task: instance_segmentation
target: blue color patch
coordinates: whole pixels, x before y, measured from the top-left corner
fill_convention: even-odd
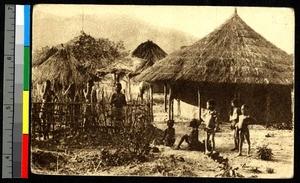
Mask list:
[[[30,44],[30,5],[25,5],[24,8],[24,46],[29,46]]]

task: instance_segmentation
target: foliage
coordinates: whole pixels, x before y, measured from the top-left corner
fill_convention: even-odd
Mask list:
[[[272,149],[268,148],[267,145],[263,145],[265,146],[259,147],[257,149],[257,157],[263,160],[271,160],[273,157]]]
[[[250,173],[251,172],[256,174],[261,173],[263,172],[257,168],[259,167],[253,167],[250,169]]]
[[[245,177],[241,174],[236,172],[238,168],[235,168],[229,167],[225,169],[222,171],[222,173],[216,175],[215,177],[226,178],[243,178]]]
[[[278,130],[292,130],[293,128],[292,124],[290,123],[274,123],[276,124],[272,124],[271,127]]]
[[[156,137],[155,133],[156,129],[152,124],[146,122],[145,124],[144,120],[142,123],[140,120],[142,120],[143,116],[140,116],[138,124],[136,126],[132,127],[128,127],[119,134],[115,136],[114,135],[114,140],[117,144],[117,146],[125,150],[131,154],[133,155],[133,157],[139,161],[144,161],[146,160],[145,156],[147,156],[151,149],[150,144]]]
[[[117,59],[121,57],[126,55],[125,48],[123,42],[114,42],[104,38],[96,39],[91,36],[86,34],[83,32],[78,38],[74,40],[73,44],[70,44],[71,49],[74,56],[78,61],[85,65],[85,67],[89,68],[95,71],[95,69],[100,68],[109,64],[113,62]]]
[[[266,169],[266,171],[267,173],[272,174],[274,173],[274,169],[269,167]]]

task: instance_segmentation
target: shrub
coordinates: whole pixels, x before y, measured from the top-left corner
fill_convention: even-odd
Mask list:
[[[288,123],[275,123],[277,124],[272,124],[271,127],[278,130],[292,130],[293,128],[292,124]]]
[[[250,172],[258,174],[258,173],[262,173],[262,171],[257,168],[259,167],[252,167],[250,170]]]
[[[257,148],[257,157],[263,160],[271,160],[273,157],[272,149],[268,148],[265,144],[264,146],[260,147]]]
[[[272,168],[268,168],[267,167],[266,172],[270,174],[274,173],[274,169]]]

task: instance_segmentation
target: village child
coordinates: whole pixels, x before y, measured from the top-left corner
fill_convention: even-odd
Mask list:
[[[76,93],[76,87],[75,83],[72,82],[68,87],[63,93],[63,95],[65,98],[67,102],[73,102],[75,101]]]
[[[93,80],[89,80],[87,83],[86,87],[83,91],[85,101],[83,114],[84,114],[83,126],[83,130],[85,130],[90,129],[94,122],[94,117],[93,115],[91,103],[97,101],[97,100],[95,96],[95,91],[93,89],[94,84]]]
[[[239,151],[238,156],[242,156],[242,148],[244,140],[246,139],[247,145],[248,145],[247,150],[247,156],[250,156],[250,144],[251,146],[250,137],[250,132],[247,126],[255,121],[256,121],[253,117],[249,116],[248,111],[249,110],[247,104],[246,106],[245,104],[241,106],[241,115],[239,116],[239,120],[237,125],[238,137],[239,147]]]
[[[202,110],[201,114],[201,118],[205,123],[205,134],[206,132],[205,141],[205,154],[209,154],[211,152],[208,150],[209,146],[208,148],[210,137],[211,137],[212,150],[214,153],[215,149],[215,133],[218,128],[219,124],[218,123],[217,111],[215,109],[216,103],[213,99],[209,99],[211,100],[207,101],[206,109]]]
[[[238,99],[233,99],[231,102],[231,109],[229,119],[231,123],[230,127],[233,132],[234,148],[230,150],[233,151],[237,151],[238,149],[238,140],[237,125],[239,118],[240,113],[241,115],[240,109],[238,105]]]
[[[124,115],[124,111],[123,107],[127,104],[125,96],[121,91],[122,89],[122,85],[119,83],[117,83],[116,86],[116,91],[112,96],[111,100],[112,112],[113,119],[115,120],[115,127],[118,130],[123,127],[123,125],[122,123],[125,117]]]
[[[181,139],[177,146],[177,150],[178,148],[179,150],[181,145],[184,141],[189,144],[188,145],[189,150],[200,150],[201,148],[201,143],[198,138],[199,134],[198,128],[200,124],[200,122],[198,120],[194,119],[190,121],[190,123],[189,127],[193,128],[189,135],[187,134],[184,135]]]
[[[174,120],[168,120],[167,123],[168,128],[164,131],[164,136],[162,140],[165,146],[173,147],[173,146],[175,142],[175,130],[173,126],[174,126]]]
[[[51,123],[51,112],[53,112],[53,105],[49,103],[57,100],[58,99],[54,92],[51,88],[51,81],[49,80],[47,80],[45,84],[45,88],[42,95],[42,102],[40,118],[41,120],[42,128],[44,136],[44,140],[49,139],[49,135]]]

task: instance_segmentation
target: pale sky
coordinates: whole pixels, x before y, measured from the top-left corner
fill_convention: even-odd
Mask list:
[[[98,16],[110,14],[111,15],[117,14],[126,15],[137,18],[156,26],[172,28],[188,33],[200,39],[208,34],[227,20],[234,12],[234,7],[190,6],[157,6],[115,5],[34,5],[34,11],[41,11],[58,16],[67,17],[79,15],[94,15]],[[275,8],[241,7],[237,7],[238,14],[248,25],[278,47],[290,54],[294,54],[294,31],[295,27],[294,10],[290,8]]]

